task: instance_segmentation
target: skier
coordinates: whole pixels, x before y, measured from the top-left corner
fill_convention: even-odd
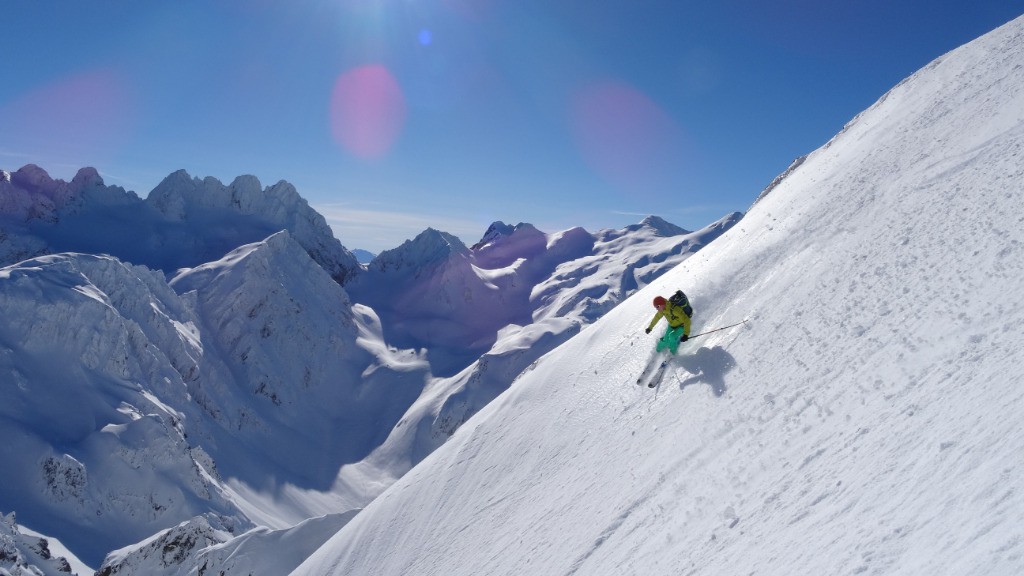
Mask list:
[[[669,325],[665,333],[657,343],[656,351],[660,352],[667,349],[672,355],[676,354],[679,344],[688,340],[693,310],[682,291],[678,291],[669,300],[661,296],[654,297],[653,304],[657,312],[645,331],[648,335],[661,318],[666,318]]]

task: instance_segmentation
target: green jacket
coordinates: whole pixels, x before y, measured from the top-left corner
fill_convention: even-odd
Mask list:
[[[671,328],[683,327],[683,334],[688,336],[690,332],[691,318],[684,313],[683,307],[674,305],[667,301],[663,311],[658,311],[648,326],[648,330],[653,329],[662,317],[666,318]]]

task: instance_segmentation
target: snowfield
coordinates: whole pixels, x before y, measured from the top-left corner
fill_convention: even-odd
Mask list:
[[[888,93],[762,197],[736,227],[545,357],[424,461],[388,489],[292,574],[458,575],[901,574],[1010,575],[1024,573],[1024,374],[1021,330],[1024,313],[1024,19],[1019,19],[939,59]],[[641,331],[652,313],[651,298],[683,287],[695,306],[695,331],[750,318],[744,326],[687,342],[654,391],[632,384],[654,342]]]

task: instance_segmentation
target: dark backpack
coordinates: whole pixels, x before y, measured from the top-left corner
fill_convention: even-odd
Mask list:
[[[674,306],[681,307],[686,315],[688,317],[692,318],[693,310],[685,294],[681,290],[677,290],[669,299],[669,302]]]

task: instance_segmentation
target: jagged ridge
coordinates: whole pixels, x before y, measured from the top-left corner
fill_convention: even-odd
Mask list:
[[[143,200],[119,187],[105,186],[96,169],[83,168],[70,183],[54,180],[38,166],[28,165],[0,180],[0,264],[9,264],[41,254],[69,251],[112,254],[124,260],[162,270],[169,275],[179,269],[214,260],[240,245],[258,241],[282,229],[289,230],[295,240],[338,282],[345,283],[361,270],[354,256],[334,238],[325,219],[308,205],[291,184],[283,181],[264,189],[254,176],[239,176],[227,187],[211,176],[201,180],[181,170],[168,176]],[[97,221],[110,223],[98,228]]]

